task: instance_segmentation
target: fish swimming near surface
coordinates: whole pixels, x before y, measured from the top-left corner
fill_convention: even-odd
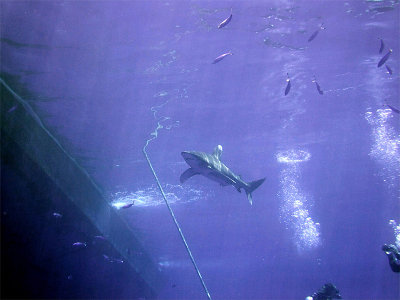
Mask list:
[[[111,257],[105,254],[103,254],[103,258],[107,261],[111,263],[124,263],[124,261],[123,260]]]
[[[58,218],[56,219],[61,218],[62,218],[62,215],[59,213],[55,212],[51,215],[53,215],[53,217]]]
[[[73,247],[78,248],[83,248],[87,246],[87,244],[83,242],[75,242],[74,244],[73,242]]]
[[[227,56],[229,55],[233,55],[234,54],[230,51],[228,52],[223,54],[214,59],[213,64],[215,64],[222,60],[223,59]]]
[[[286,82],[287,80],[287,85],[285,89],[285,96],[288,94],[291,88],[291,83],[288,72],[287,74],[287,77]]]
[[[218,26],[219,29],[225,27],[232,19],[232,9],[231,7],[231,12],[229,17],[222,21]]]
[[[379,68],[380,67],[388,60],[392,52],[392,49],[389,49],[389,50],[381,59],[378,63],[377,67]]]
[[[252,192],[260,186],[265,180],[265,178],[250,182],[243,181],[241,177],[233,173],[225,164],[221,162],[222,146],[218,145],[212,154],[204,153],[206,152],[188,151],[183,151],[181,154],[190,167],[180,176],[180,182],[183,183],[191,177],[195,175],[202,175],[214,181],[218,182],[222,186],[226,186],[231,185],[236,188],[240,193],[242,188],[246,193],[250,204],[252,205]]]
[[[384,48],[384,43],[382,38],[378,38],[380,39],[380,45],[379,54],[381,54],[383,52]]]
[[[135,204],[133,202],[131,203],[126,204],[121,207],[122,209],[126,209],[131,207]]]
[[[387,65],[385,65],[386,69],[387,69],[387,73],[391,75],[392,75],[392,69]]]
[[[322,24],[321,24],[319,29],[318,29],[309,37],[308,42],[310,42],[315,39],[321,29],[322,30],[326,28],[322,26],[324,25]]]
[[[321,96],[322,94],[323,96],[323,92],[320,86],[316,80],[314,76],[314,79],[311,81],[314,82],[316,85],[317,90]]]
[[[398,114],[400,114],[400,110],[386,103],[386,107],[387,106],[394,112]]]
[[[14,105],[14,106],[10,108],[7,112],[8,113],[10,113],[17,109],[17,105]]]

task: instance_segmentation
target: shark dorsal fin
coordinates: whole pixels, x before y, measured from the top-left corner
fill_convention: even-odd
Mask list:
[[[217,146],[216,146],[213,152],[213,155],[219,159],[221,159],[222,152],[223,150],[222,151],[222,147],[223,146],[219,145]]]

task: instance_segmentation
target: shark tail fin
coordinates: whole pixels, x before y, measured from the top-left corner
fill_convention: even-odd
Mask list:
[[[252,205],[252,192],[260,186],[265,180],[265,178],[258,180],[248,183],[249,186],[247,190],[246,188],[246,192],[250,205]]]

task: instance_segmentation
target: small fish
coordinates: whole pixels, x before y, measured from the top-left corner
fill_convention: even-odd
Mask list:
[[[73,278],[72,275],[68,275],[67,278],[69,280],[71,280]]]
[[[285,91],[285,96],[288,94],[291,88],[291,83],[288,72],[287,74],[287,77],[286,82],[287,80],[287,85]]]
[[[110,257],[104,254],[103,253],[103,257],[106,261],[110,261]]]
[[[309,37],[308,42],[310,42],[315,39],[316,36],[318,35],[319,31],[325,29],[325,27],[323,27],[323,24],[321,24],[319,29],[318,29]]]
[[[323,96],[323,92],[321,88],[320,87],[320,86],[316,80],[314,76],[314,80],[313,78],[312,83],[313,81],[316,85],[317,90],[321,96],[322,94]]]
[[[213,60],[212,64],[216,64],[217,63],[223,59],[227,56],[229,55],[233,55],[231,51],[228,52],[223,54],[214,59],[214,62]]]
[[[120,259],[110,257],[104,254],[103,255],[104,259],[109,262],[112,263],[124,263],[124,261]]]
[[[398,114],[400,114],[400,110],[388,104],[385,105],[387,106],[394,112]]]
[[[388,53],[387,53],[382,57],[377,66],[378,68],[382,66],[389,58],[392,52],[392,49],[389,49]]]
[[[104,236],[98,235],[96,236],[94,236],[94,238],[100,240],[104,240],[105,242],[106,238]]]
[[[55,212],[51,215],[54,215],[52,216],[58,219],[63,217],[62,216],[60,213],[59,213]]]
[[[383,39],[379,38],[380,40],[380,45],[379,54],[381,54],[384,49],[384,44]]]
[[[385,65],[386,69],[387,69],[387,73],[391,75],[392,75],[392,69],[387,65]]]
[[[231,21],[232,17],[232,9],[231,7],[231,12],[230,16],[221,22],[218,26],[219,29],[224,27]]]
[[[130,203],[126,204],[121,207],[122,209],[126,209],[131,207],[135,204],[133,203]]]
[[[77,242],[73,243],[73,246],[77,248],[83,248],[87,246],[87,244],[83,242]]]
[[[17,105],[14,105],[14,106],[10,108],[7,112],[8,113],[10,113],[14,111],[15,109],[16,111]]]

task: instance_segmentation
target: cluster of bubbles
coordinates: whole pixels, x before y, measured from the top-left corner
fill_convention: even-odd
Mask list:
[[[283,151],[279,152],[276,156],[279,163],[285,163],[289,164],[309,161],[310,157],[311,159],[311,154],[308,152],[301,150],[289,150],[287,151]]]
[[[155,207],[161,205],[165,205],[164,200],[157,186],[153,185],[149,187],[144,189],[140,189],[134,192],[118,192],[114,193],[111,197],[112,198],[111,205],[118,209],[126,206],[132,203],[134,207]],[[168,184],[162,186],[169,204],[182,203],[180,204],[186,203],[195,202],[207,196],[205,192],[187,186]]]
[[[400,225],[397,224],[395,220],[390,220],[389,223],[389,225],[391,225],[394,231],[395,239],[395,243],[398,249],[399,248],[400,250]]]
[[[281,220],[285,223],[287,227],[294,230],[294,241],[299,252],[312,249],[320,245],[320,234],[319,223],[315,223],[310,216],[310,212],[307,208],[307,197],[305,193],[301,191],[298,181],[300,174],[299,163],[308,161],[311,156],[308,152],[300,150],[290,150],[281,152],[276,155],[278,162],[285,164],[285,168],[281,171],[280,178],[281,189],[280,196],[282,199],[282,204],[280,208],[281,216]]]
[[[372,127],[372,133],[373,143],[369,155],[381,165],[381,169],[380,174],[389,185],[393,189],[398,181],[398,174],[400,174],[400,136],[396,133],[394,128],[388,123],[389,119],[393,117],[393,112],[389,109],[379,109],[374,113],[369,111],[365,113],[365,118]]]

